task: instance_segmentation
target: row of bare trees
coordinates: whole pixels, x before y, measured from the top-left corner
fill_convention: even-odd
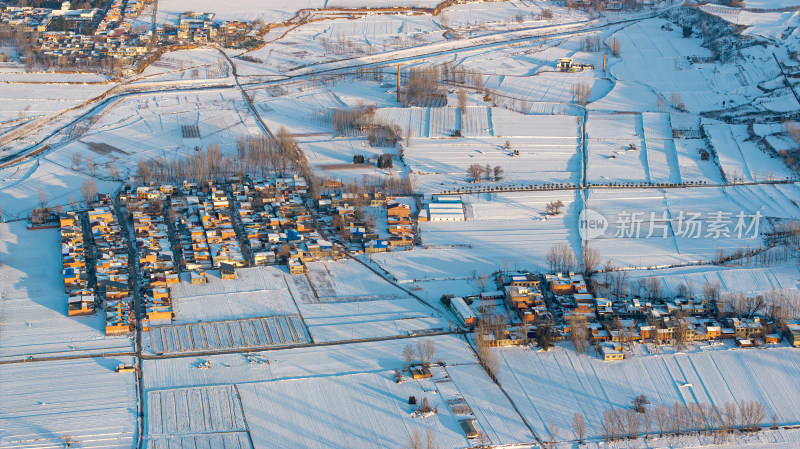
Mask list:
[[[447,101],[446,92],[443,87],[442,82],[443,78],[442,73],[442,69],[438,66],[429,66],[425,67],[411,67],[407,72],[405,84],[405,88],[402,92],[402,98],[404,105],[429,106],[445,106]]]
[[[602,46],[600,36],[586,36],[581,42],[581,51],[597,52],[602,50]]]
[[[589,101],[591,94],[591,85],[588,83],[579,83],[575,84],[572,84],[570,88],[573,102],[579,104],[585,104]]]
[[[264,136],[254,136],[238,139],[236,153],[231,156],[222,153],[219,144],[209,145],[206,151],[199,150],[190,157],[179,157],[171,159],[160,158],[138,161],[137,174],[140,181],[146,184],[151,182],[170,183],[179,183],[183,181],[197,182],[209,179],[219,180],[232,176],[278,174],[284,175],[292,171],[307,172],[305,157],[296,141],[283,126],[275,138]]]
[[[706,435],[729,434],[738,429],[745,432],[758,431],[766,417],[765,405],[757,401],[743,400],[738,403],[728,402],[721,409],[706,403],[695,403],[687,404],[676,402],[671,405],[658,405],[648,409],[643,406],[623,409],[617,408],[608,409],[603,414],[601,424],[602,439],[607,442],[625,439],[635,439],[640,436],[649,437],[657,432],[659,437],[687,435]],[[586,436],[586,424],[582,414],[576,413],[571,424],[580,443]],[[773,427],[777,427],[779,418],[776,413],[772,416]]]
[[[577,267],[577,260],[574,252],[568,244],[564,243],[559,243],[549,248],[546,258],[548,264],[551,272],[559,272],[568,273],[574,271]]]
[[[481,364],[491,378],[496,381],[496,377],[498,373],[499,363],[496,355],[492,348],[491,341],[498,335],[502,335],[506,327],[506,321],[504,317],[500,315],[493,314],[491,310],[487,311],[485,309],[484,314],[485,318],[479,320],[478,324],[473,331],[473,335],[476,346],[479,360]]]
[[[435,340],[421,340],[416,342],[416,346],[410,344],[406,344],[402,352],[402,357],[405,363],[404,369],[408,369],[409,366],[413,364],[416,360],[425,365],[430,365],[432,361],[435,350]]]
[[[721,295],[720,302],[718,308],[721,314],[725,315],[744,316],[751,317],[757,314],[764,314],[775,320],[786,321],[800,318],[800,292],[793,289],[772,289],[762,294],[754,295],[747,295],[743,293],[729,293]]]
[[[393,175],[387,176],[364,175],[360,180],[354,181],[344,182],[342,188],[343,192],[354,194],[354,202],[358,208],[367,204],[363,194],[371,194],[382,193],[390,196],[411,195],[416,187],[416,181],[413,175],[407,175],[403,177]]]
[[[493,168],[488,164],[484,166],[476,163],[469,166],[467,170],[467,175],[473,182],[477,182],[485,176],[486,180],[491,180],[498,181],[504,173],[504,171],[502,167],[498,165]]]

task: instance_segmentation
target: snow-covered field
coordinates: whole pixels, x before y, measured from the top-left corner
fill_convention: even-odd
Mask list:
[[[720,249],[729,252],[736,249],[757,247],[763,244],[759,238],[753,238],[756,227],[751,228],[753,216],[758,213],[762,217],[757,228],[760,233],[769,231],[768,217],[796,219],[800,210],[789,198],[793,198],[798,187],[794,184],[776,185],[752,185],[708,188],[694,187],[658,190],[654,189],[596,190],[590,191],[587,207],[603,215],[610,224],[603,237],[592,240],[591,244],[607,259],[620,266],[655,266],[713,260]],[[688,229],[690,218],[699,213],[697,220],[701,223],[700,228]],[[663,227],[665,214],[671,224],[665,232]],[[743,228],[736,228],[740,223],[739,214],[743,214]],[[716,232],[715,221],[723,232]]]
[[[299,306],[309,331],[315,342],[345,341],[379,337],[400,336],[423,333],[427,331],[443,331],[452,329],[451,323],[436,312],[413,299],[374,300],[361,302],[306,304]]]
[[[76,360],[21,363],[0,365],[0,445],[4,448],[52,448],[65,447],[65,436],[71,437],[73,447],[96,448],[135,448],[137,435],[137,402],[135,372],[115,373],[118,364],[131,364],[134,358],[97,358]]]
[[[458,423],[441,397],[436,393],[431,380],[409,381],[398,384],[393,380],[391,371],[327,377],[317,377],[262,383],[252,383],[238,386],[254,446],[259,447],[359,448],[401,447],[407,443],[409,434],[416,428],[423,436],[428,428],[433,432],[439,448],[459,448],[469,445]],[[411,416],[414,407],[407,404],[410,395],[416,396],[420,402],[424,396],[440,412],[430,417],[418,418]],[[280,408],[274,404],[284,404]]]
[[[707,283],[713,285],[718,281],[722,292],[742,293],[752,295],[764,294],[774,289],[784,291],[790,291],[798,288],[798,280],[800,280],[800,268],[794,264],[782,264],[768,267],[747,266],[741,267],[687,267],[659,270],[637,270],[629,272],[629,277],[633,279],[654,276],[659,280],[667,295],[677,295],[678,288],[681,284],[695,288],[700,288]]]
[[[252,348],[266,348],[309,343],[309,338],[306,328],[298,315],[283,315],[279,316],[175,325],[154,326],[149,328],[148,341],[150,349],[157,354],[185,354],[221,351],[228,351],[234,349],[246,350]]]
[[[9,79],[5,80],[5,75],[0,71],[0,81],[8,82],[0,82],[0,101],[4,105],[0,110],[0,122],[50,115],[77,105],[85,101],[98,96],[112,87],[112,85],[94,84],[55,84],[63,82],[64,78],[56,76],[48,82],[49,76],[39,74],[33,78],[38,84],[28,84],[26,77],[16,74],[8,74]],[[68,74],[66,80],[71,79]]]
[[[177,323],[190,323],[202,321],[229,320],[241,318],[259,317],[297,313],[296,307],[284,276],[289,277],[285,272],[275,267],[256,267],[237,270],[237,279],[223,280],[216,274],[209,274],[207,284],[192,284],[185,281],[176,284],[169,290]]]
[[[432,7],[440,2],[433,0],[294,0],[277,0],[258,5],[243,1],[228,2],[223,9],[216,1],[204,0],[199,1],[189,0],[169,0],[159,4],[157,22],[162,23],[166,20],[175,20],[179,14],[189,11],[210,12],[215,12],[217,20],[246,20],[250,21],[260,19],[265,23],[280,22],[291,18],[298,10],[308,8],[314,9],[325,8],[372,8],[401,6],[412,7]]]
[[[273,380],[309,377],[323,377],[351,373],[376,373],[403,367],[402,351],[406,344],[414,344],[420,340],[431,340],[435,342],[434,361],[450,364],[476,363],[476,359],[465,341],[453,335],[437,336],[344,344],[329,346],[315,346],[284,350],[259,351],[252,354],[269,361],[268,364],[251,364],[243,354],[222,354],[203,357],[211,363],[209,369],[198,369],[197,364],[200,359],[195,357],[183,358],[169,358],[143,361],[144,385],[145,390],[196,386],[200,385],[235,384]]]
[[[403,299],[408,297],[408,295],[365,267],[355,260],[345,259],[337,261],[310,263],[307,275],[313,289],[314,298],[302,298],[303,302],[318,303],[362,301]]]
[[[646,395],[652,405],[663,405],[701,403],[712,404],[720,409],[728,402],[739,404],[745,400],[755,400],[763,403],[766,409],[766,422],[776,412],[780,424],[797,426],[799,413],[797,391],[793,386],[800,371],[795,348],[778,348],[759,350],[738,350],[733,348],[698,352],[641,356],[635,356],[620,362],[603,362],[592,354],[579,355],[567,344],[546,352],[516,348],[504,348],[497,351],[501,361],[499,379],[501,384],[512,397],[523,415],[534,428],[538,435],[548,435],[546,428],[551,418],[558,426],[559,439],[577,440],[571,426],[573,413],[582,413],[586,418],[587,437],[598,438],[602,436],[602,413],[611,408],[625,409],[630,406],[632,399],[641,394]]]

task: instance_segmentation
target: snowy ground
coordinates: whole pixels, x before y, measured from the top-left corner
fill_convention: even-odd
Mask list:
[[[291,314],[298,312],[287,284],[290,280],[289,275],[276,267],[255,267],[237,270],[237,279],[223,280],[215,272],[208,275],[208,284],[194,284],[184,281],[174,285],[170,291],[176,323],[190,323],[202,321],[209,321]]]
[[[565,344],[547,352],[517,348],[506,348],[496,351],[501,359],[499,381],[512,397],[523,415],[540,435],[547,435],[546,427],[551,419],[558,423],[560,439],[576,440],[570,425],[574,412],[585,415],[588,438],[601,438],[602,413],[607,409],[628,407],[635,396],[645,394],[653,405],[705,403],[721,408],[726,402],[739,403],[744,400],[757,400],[765,405],[768,417],[776,412],[781,425],[798,425],[798,404],[793,385],[800,366],[796,361],[796,350],[789,348],[778,348],[758,350],[741,350],[733,349],[659,355],[635,356],[620,362],[603,362],[592,354],[578,355],[570,345]]]
[[[135,378],[135,373],[115,373],[118,364],[129,364],[133,362],[133,357],[121,358],[99,358],[63,361],[20,363],[0,366],[0,444],[4,448],[51,448],[64,447],[64,435],[72,436],[73,446],[89,448],[128,448],[135,447],[137,435],[136,418],[138,413]]]

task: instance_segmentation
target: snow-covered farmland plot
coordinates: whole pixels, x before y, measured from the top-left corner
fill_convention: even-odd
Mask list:
[[[665,190],[666,198],[674,225],[682,210],[687,218],[689,213],[701,213],[704,223],[700,238],[676,238],[680,256],[687,261],[710,260],[718,250],[722,249],[730,253],[732,249],[756,247],[763,245],[760,238],[753,238],[755,228],[748,233],[744,228],[741,237],[736,229],[739,220],[736,215],[743,213],[748,216],[760,213],[762,217],[785,218],[794,219],[800,217],[800,209],[790,201],[800,192],[795,185],[776,186],[770,185],[758,185],[754,186],[734,186],[722,188],[704,188],[670,189]],[[725,227],[727,231],[718,235],[709,229],[708,224],[715,219],[707,214],[721,213],[722,221],[731,220]],[[769,222],[766,218],[759,220],[758,232],[762,233],[770,231]],[[743,224],[749,227],[752,219],[746,218]]]
[[[308,265],[308,277],[315,297],[309,298],[303,298],[303,302],[317,303],[362,301],[379,300],[391,300],[408,298],[408,295],[354,260],[345,259],[340,261],[326,262],[315,262]]]
[[[589,192],[587,208],[599,213],[608,221],[608,228],[603,236],[590,240],[589,245],[601,253],[603,258],[621,266],[648,266],[652,264],[667,264],[681,261],[673,232],[668,228],[664,239],[664,232],[655,226],[651,235],[650,217],[652,213],[658,226],[662,224],[667,208],[663,191],[655,189],[638,189],[612,190],[596,189]],[[637,228],[634,223],[641,222]],[[577,213],[572,219],[577,220]]]
[[[50,115],[80,104],[85,101],[98,96],[114,86],[111,84],[51,84],[45,81],[40,84],[17,83],[13,81],[0,83],[0,102],[3,106],[0,110],[0,122]],[[0,80],[5,81],[5,76],[0,72]],[[35,76],[35,74],[26,74]]]
[[[702,160],[701,153],[701,149],[710,153],[706,140],[697,138],[699,139],[675,139],[674,143],[677,156],[680,167],[681,177],[682,181],[687,183],[696,182],[703,182],[711,184],[720,184],[723,182],[719,168],[709,155],[709,160]]]
[[[692,286],[696,291],[707,283],[712,284],[719,283],[722,292],[735,293],[742,293],[754,296],[764,294],[773,289],[787,291],[796,289],[800,275],[800,268],[795,264],[783,264],[767,267],[727,267],[721,266],[707,267],[686,267],[658,270],[635,270],[629,272],[629,276],[632,280],[653,276],[660,281],[666,296],[677,296],[679,285]]]
[[[478,362],[464,340],[454,335],[438,335],[428,337],[352,343],[328,346],[308,346],[284,350],[260,351],[252,354],[270,363],[252,363],[242,354],[224,354],[203,356],[209,363],[209,369],[198,369],[199,358],[193,357],[181,357],[143,360],[143,370],[146,374],[143,379],[145,390],[252,382],[282,379],[330,376],[351,373],[369,373],[391,371],[403,365],[402,351],[407,344],[415,345],[417,341],[432,340],[436,348],[433,360],[451,365]]]
[[[646,152],[644,144],[641,114],[600,113],[594,112],[589,114],[586,130],[588,140],[587,145],[587,177],[589,182],[599,183],[650,182],[650,177]]]
[[[133,357],[121,358],[92,358],[62,361],[41,361],[0,365],[0,445],[4,448],[56,448],[65,447],[64,435],[71,435],[74,447],[93,448],[133,448],[136,444],[137,403],[135,373],[130,372],[116,373],[115,368],[120,364],[133,364]]]
[[[396,251],[372,254],[370,263],[386,270],[401,283],[408,284],[419,281],[428,281],[452,279],[463,279],[469,277],[474,270],[476,274],[483,273],[492,273],[498,269],[494,259],[487,259],[483,253],[471,250],[465,243],[458,246],[435,245],[418,248],[412,251]],[[451,290],[438,294],[450,294]],[[455,282],[464,282],[460,280]]]
[[[71,197],[76,200],[81,198],[80,188],[83,182],[88,179],[95,179],[99,192],[111,192],[116,190],[118,183],[99,180],[92,178],[89,173],[76,171],[60,162],[51,161],[51,156],[55,161],[59,158],[55,154],[51,155],[0,170],[0,198],[2,198],[3,216],[7,218],[27,218],[32,208],[38,206],[38,192],[44,192],[48,206],[61,205],[67,205]]]
[[[219,144],[223,152],[235,151],[237,137],[260,133],[260,129],[248,110],[239,92],[235,90],[221,90],[212,92],[180,93],[156,93],[136,95],[115,101],[96,113],[90,122],[86,120],[77,125],[80,139],[72,142],[49,155],[50,159],[63,166],[86,170],[85,164],[75,168],[71,157],[75,153],[81,153],[84,161],[91,155],[99,171],[111,160],[119,160],[118,165],[123,175],[135,168],[135,163],[125,164],[125,160],[135,162],[142,158],[170,157],[193,154],[196,147],[204,149],[210,144]],[[201,137],[183,136],[182,126],[197,125]],[[96,144],[107,144],[101,148]]]
[[[468,180],[467,169],[472,164],[499,166],[505,171],[497,182],[491,181],[487,185],[505,184],[520,185],[551,183],[577,183],[580,175],[580,157],[578,147],[578,117],[564,115],[523,115],[499,108],[485,109],[481,108],[474,112],[472,107],[469,114],[473,121],[475,114],[489,113],[486,119],[488,128],[484,130],[479,119],[473,129],[475,136],[449,139],[413,139],[404,149],[404,159],[417,176],[417,181],[423,191],[432,192],[462,188]],[[491,136],[480,138],[480,134]],[[483,185],[484,181],[479,181],[478,186]]]
[[[624,266],[662,266],[670,264],[714,260],[720,250],[730,253],[737,249],[758,247],[762,245],[761,235],[771,229],[767,218],[796,219],[800,210],[790,199],[798,194],[797,185],[768,185],[717,187],[712,188],[696,187],[662,189],[590,190],[587,207],[603,215],[609,223],[603,236],[592,240],[590,244],[606,258]],[[762,217],[756,226],[753,221],[757,213]]]
[[[102,312],[92,316],[67,317],[67,296],[64,292],[61,276],[60,234],[58,230],[27,230],[24,222],[9,223],[0,223],[0,299],[0,360],[15,359],[20,360],[28,356],[41,357],[57,355],[98,354],[104,351],[130,351],[134,347],[130,336],[104,336],[105,322]]]
[[[174,448],[191,449],[204,449],[208,448],[229,449],[248,449],[252,448],[246,432],[222,432],[217,433],[182,436],[174,436],[156,437],[147,441],[146,446],[147,449],[170,449]]]
[[[288,315],[259,318],[198,323],[177,325],[155,326],[149,328],[149,335],[152,351],[158,354],[192,353],[237,349],[266,348],[309,343],[309,338],[306,329],[298,315]]]
[[[531,102],[560,102],[569,101],[574,98],[573,90],[577,87],[587,86],[590,90],[589,101],[593,101],[602,97],[611,89],[612,85],[610,81],[594,77],[593,71],[566,73],[547,71],[541,71],[534,77],[527,76],[521,77],[504,77],[497,88],[499,93]]]
[[[170,290],[170,294],[177,322],[186,323],[235,319],[290,314],[298,312],[284,278],[284,272],[274,267],[254,267],[236,270],[237,279],[224,280],[213,274],[208,275],[208,284],[193,284],[184,281],[174,285]]]
[[[634,397],[644,393],[653,405],[705,403],[721,408],[727,402],[738,404],[745,400],[755,400],[764,404],[767,418],[776,413],[780,424],[798,425],[800,413],[800,394],[795,386],[800,370],[796,349],[776,348],[764,350],[726,350],[633,357],[620,362],[604,362],[592,355],[579,355],[566,343],[546,352],[528,350],[523,348],[504,348],[497,350],[501,368],[498,378],[501,384],[514,399],[517,407],[539,435],[546,435],[549,419],[559,424],[559,439],[577,440],[569,424],[575,412],[585,415],[588,438],[599,438],[602,434],[602,413],[610,408],[625,409]]]
[[[716,152],[721,166],[729,182],[736,181],[759,181],[769,179],[783,179],[790,178],[795,176],[779,158],[773,158],[761,151],[753,140],[748,140],[747,125],[706,125],[705,128],[711,144]]]
[[[477,425],[494,445],[532,443],[534,438],[499,387],[491,381],[481,366],[477,364],[471,365],[458,365],[445,367],[447,372],[458,391],[471,409],[477,420]]]
[[[147,428],[150,435],[246,431],[246,426],[240,405],[233,386],[229,385],[149,391],[147,395]]]
[[[451,329],[450,323],[436,312],[411,298],[360,302],[317,304],[302,304],[300,308],[309,331],[315,342],[345,341],[379,337],[419,334],[432,331],[443,331]]]
[[[386,261],[388,271],[393,272],[392,262],[406,257],[417,258],[431,258],[426,262],[415,260],[419,264],[412,278],[421,279],[433,279],[467,275],[474,270],[490,273],[503,266],[504,262],[511,264],[516,260],[523,266],[543,265],[546,253],[553,244],[561,242],[577,243],[577,213],[574,192],[570,191],[555,192],[539,192],[482,194],[465,197],[466,221],[456,222],[429,222],[420,224],[423,244],[436,248],[456,247],[448,251],[457,251],[457,256],[464,262],[453,264],[449,257],[438,258],[439,253],[415,255],[416,251],[396,257],[389,255],[377,260]],[[562,200],[565,205],[560,215],[544,219],[544,209],[548,202]],[[400,273],[394,276],[409,278]]]
[[[682,183],[679,163],[673,138],[673,132],[671,127],[669,114],[663,113],[643,113],[642,117],[645,142],[650,180],[655,183]]]
[[[226,78],[229,74],[229,68],[223,55],[218,50],[207,48],[190,49],[163,53],[161,58],[146,68],[141,79],[135,82],[140,83],[148,83],[168,81],[183,81],[213,79]]]
[[[393,380],[391,371],[384,372],[308,378],[244,384],[238,386],[251,436],[256,447],[343,448],[369,448],[404,447],[415,428],[423,436],[428,429],[434,433],[437,447],[444,449],[467,447],[468,443],[457,421],[434,388],[432,380],[408,381],[398,384]],[[410,395],[416,396],[420,402],[423,397],[428,399],[432,407],[437,407],[440,412],[424,418],[411,416],[415,406],[407,404]]]

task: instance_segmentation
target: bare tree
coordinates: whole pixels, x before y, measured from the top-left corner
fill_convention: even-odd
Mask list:
[[[599,252],[594,248],[587,244],[582,248],[581,259],[584,270],[584,275],[589,276],[601,265],[602,258]]]
[[[484,167],[479,164],[473,164],[468,167],[467,172],[468,177],[474,182],[476,182],[482,178],[484,173]]]
[[[549,422],[548,428],[549,438],[549,445],[550,449],[554,449],[558,434],[558,428],[555,424],[552,418]]]
[[[640,419],[639,415],[637,411],[629,408],[625,412],[625,419],[627,431],[628,438],[633,439],[639,438],[638,437],[640,425]]]
[[[651,428],[653,419],[653,412],[649,410],[645,409],[645,410],[642,414],[643,421],[644,427],[644,435],[645,439],[649,438]]]
[[[432,409],[430,405],[429,401],[427,397],[423,397],[421,404],[418,410],[419,412],[423,413],[427,413],[431,411]]]
[[[402,356],[405,363],[405,370],[413,363],[415,356],[413,346],[410,344],[406,344],[402,352]]]
[[[498,364],[497,358],[490,345],[489,340],[492,334],[491,327],[492,318],[480,320],[473,333],[473,337],[477,347],[478,357],[482,365],[492,379],[496,379]]]
[[[570,246],[565,243],[560,243],[551,247],[548,251],[546,258],[552,272],[553,271],[568,272],[573,271],[576,265],[576,260],[575,255]]]
[[[588,342],[588,329],[582,318],[578,318],[576,317],[570,325],[570,336],[576,350],[580,354],[584,354]]]
[[[669,412],[667,408],[663,405],[659,405],[653,408],[653,414],[657,425],[659,430],[659,436],[660,438],[664,436],[664,432],[668,429],[669,422],[669,418],[668,416]]]
[[[735,427],[737,420],[738,414],[737,405],[732,402],[726,402],[724,405],[724,423],[727,433],[732,433]]]
[[[574,432],[578,439],[578,444],[582,444],[584,438],[586,434],[586,424],[584,415],[582,413],[576,412],[573,416],[572,424]]]
[[[435,341],[431,340],[426,340],[422,341],[417,341],[417,351],[421,362],[427,365],[430,365],[433,355],[435,351]]]
[[[601,429],[604,441],[609,442],[615,439],[616,419],[615,414],[613,409],[608,409],[603,412],[601,424]]]
[[[493,168],[494,181],[498,181],[500,178],[504,173],[504,171],[501,166],[498,165]]]
[[[84,200],[88,206],[92,202],[93,202],[97,195],[97,185],[95,180],[87,178],[83,182],[81,188],[81,192],[83,196]]]
[[[86,165],[88,169],[91,176],[95,176],[95,168],[94,159],[92,155],[91,154],[87,156],[86,161]]]
[[[545,208],[545,213],[548,215],[552,215],[556,216],[560,214],[560,210],[564,205],[563,201],[559,200],[555,201],[548,202]]]
[[[467,94],[465,90],[461,89],[458,94],[458,99],[459,107],[461,111],[462,114],[466,114],[468,101]]]
[[[765,407],[762,402],[754,401],[752,403],[753,412],[752,413],[752,425],[751,427],[753,431],[758,431],[762,423],[766,417],[766,412]]]
[[[415,428],[410,432],[408,436],[407,449],[423,449],[421,437],[419,430]]]
[[[659,279],[653,276],[651,276],[645,279],[645,288],[647,292],[648,298],[651,300],[659,299],[662,295],[662,290],[661,285]]]
[[[428,428],[425,433],[425,441],[426,439],[425,448],[428,449],[438,449],[438,446],[434,432],[432,430]]]
[[[65,434],[60,438],[64,441],[65,447],[69,448],[73,444],[74,440],[72,436],[68,434]]]
[[[78,170],[79,170],[81,165],[82,159],[82,153],[76,152],[72,154],[71,159],[77,171]]]

